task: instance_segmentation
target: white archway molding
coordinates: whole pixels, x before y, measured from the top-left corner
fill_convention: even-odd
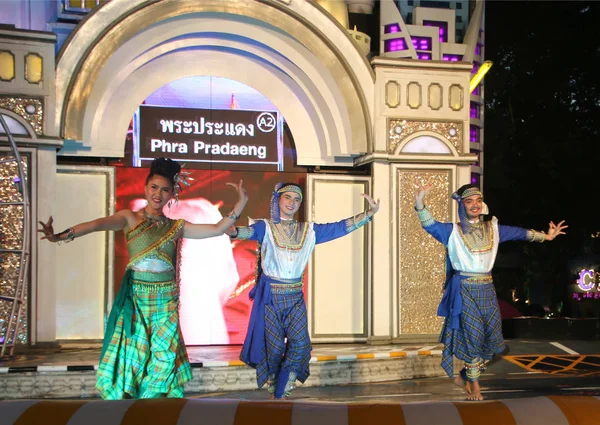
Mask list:
[[[172,36],[170,40],[156,45],[151,42],[155,34],[141,34],[131,40],[112,55],[101,72],[88,98],[88,105],[83,120],[82,140],[85,147],[98,143],[94,137],[90,138],[90,125],[103,121],[103,115],[98,115],[94,110],[119,109],[122,99],[109,108],[106,103],[112,96],[113,91],[138,68],[158,57],[185,50],[196,49],[189,62],[194,64],[197,75],[208,75],[203,63],[205,54],[217,55],[229,53],[241,56],[243,60],[253,60],[264,65],[265,70],[258,69],[250,76],[245,68],[233,67],[224,59],[215,74],[240,81],[260,91],[277,105],[290,125],[295,138],[303,141],[297,146],[299,163],[309,164],[314,162],[314,157],[304,152],[320,150],[328,157],[349,155],[352,151],[352,130],[349,125],[350,118],[339,90],[320,65],[311,67],[306,58],[297,59],[311,73],[306,75],[291,59],[268,47],[238,35],[251,31],[251,27],[239,26],[237,34],[219,34],[217,29],[223,25],[210,21],[204,27],[212,31],[202,34],[185,35],[188,28],[180,22],[171,22],[163,26],[163,22],[150,30],[155,33]],[[263,84],[269,75],[267,69],[281,77],[292,91],[292,95],[278,101],[281,96],[281,90],[270,84]],[[163,76],[171,75],[171,79],[163,79],[164,84],[182,77],[181,69],[166,67],[155,70]],[[299,107],[309,109],[310,120],[303,123],[291,119]],[[124,137],[112,138],[116,146],[109,150],[121,157]],[[314,126],[319,138],[307,137],[303,134],[309,126]],[[142,100],[155,89],[139,87],[145,95]],[[294,43],[283,44],[281,50],[290,49]],[[91,150],[81,154],[98,155]],[[324,146],[303,147],[310,143]],[[296,46],[304,54],[302,46]]]
[[[306,122],[318,123],[319,119],[306,97],[293,92],[290,88],[292,82],[286,75],[253,60],[236,55],[220,52],[214,52],[204,55],[200,61],[195,51],[180,51],[168,55],[164,55],[132,72],[109,92],[105,92],[101,103],[85,117],[86,128],[90,130],[87,137],[96,141],[88,155],[101,156],[115,156],[122,153],[124,137],[132,115],[147,95],[171,81],[192,76],[213,76],[234,79],[263,93],[272,91],[273,95],[270,99],[284,115],[295,138],[303,141],[302,149],[298,149],[298,159],[301,151],[307,163],[324,164],[331,163],[333,158],[326,162],[327,153],[323,151],[324,146],[317,142],[325,138],[324,131],[320,126],[311,125],[306,126]],[[115,140],[119,140],[118,147],[119,151],[115,152]],[[235,69],[245,69],[243,73],[236,72]]]
[[[446,138],[437,133],[426,131],[420,131],[408,137],[397,146],[394,153],[395,155],[404,154],[414,154],[416,153],[421,154],[425,153],[429,154],[450,155],[454,157],[460,157],[460,155],[453,144]]]
[[[219,48],[251,53],[270,66],[272,75],[277,70],[288,77],[286,84],[296,100],[289,98],[283,102],[296,105],[286,108],[291,111],[307,104],[314,105],[301,125],[297,119],[293,130],[301,164],[318,164],[313,155],[320,151],[320,162],[328,162],[336,156],[345,156],[366,151],[371,135],[373,84],[372,70],[345,31],[341,30],[331,18],[310,4],[296,4],[293,9],[281,4],[254,2],[239,9],[239,2],[221,1],[205,1],[191,5],[187,2],[176,6],[170,1],[159,2],[171,13],[158,17],[157,10],[149,11],[150,6],[134,0],[119,12],[110,3],[122,3],[118,0],[114,0],[101,8],[104,18],[100,20],[92,14],[86,23],[86,36],[76,33],[61,54],[57,69],[58,106],[64,110],[59,119],[64,136],[87,144],[96,145],[95,135],[103,133],[92,130],[89,118],[93,116],[95,122],[99,115],[90,111],[98,107],[102,110],[108,110],[111,91],[103,92],[112,83],[102,82],[105,68],[111,70],[113,79],[115,68],[109,62],[121,55],[121,65],[142,58],[149,60],[159,52],[166,54],[174,48],[173,44],[192,35],[196,38],[214,38],[205,44],[212,45],[211,55],[215,55]],[[273,94],[258,87],[257,83],[221,73],[212,74],[238,80],[260,91],[276,104],[292,127],[289,112],[285,112],[281,102],[275,102]],[[311,137],[299,137],[297,130],[309,126],[315,127]],[[138,86],[140,92],[130,94],[138,100],[152,92]],[[185,76],[180,71],[171,73],[170,81]],[[142,31],[131,33],[132,22],[142,26]],[[112,135],[113,143],[122,143],[125,132],[120,136]],[[331,61],[332,56],[340,60],[339,52],[345,45],[343,60]],[[319,148],[303,146],[314,141],[319,144]],[[81,75],[72,78],[73,69],[79,69]],[[195,75],[206,75],[206,70],[199,69]],[[233,13],[205,12],[216,9]],[[204,43],[188,42],[190,47]],[[313,31],[308,31],[302,26],[310,26]],[[316,30],[318,21],[324,24]],[[152,13],[155,21],[147,19]],[[253,58],[245,61],[261,62]],[[126,79],[120,76],[119,84]],[[79,61],[76,54],[83,54]],[[280,74],[279,81],[286,81]],[[123,33],[131,31],[127,38]],[[107,149],[115,153],[119,150]],[[107,20],[110,15],[114,21]]]

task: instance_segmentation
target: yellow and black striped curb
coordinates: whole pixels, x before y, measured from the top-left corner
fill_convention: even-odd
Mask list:
[[[420,356],[441,356],[442,350],[415,350],[413,351],[399,351],[334,355],[325,355],[312,357],[309,363],[336,362],[377,359],[385,359]],[[0,367],[0,374],[7,373],[49,372],[80,372],[97,370],[98,364],[94,365],[51,365],[29,366],[22,366]],[[225,361],[227,360],[208,360],[200,362],[190,362],[191,368],[237,367],[247,366],[239,360]]]
[[[127,400],[111,401],[44,401],[40,400],[0,401],[0,425],[219,425],[371,425],[540,425],[597,425],[600,421],[600,398],[588,396],[548,396],[481,402],[438,402],[388,403],[382,404],[282,401],[260,401],[180,399]]]

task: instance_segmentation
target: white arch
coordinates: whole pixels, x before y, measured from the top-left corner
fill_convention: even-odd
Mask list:
[[[314,6],[296,2],[292,12],[312,25],[322,22],[318,30],[329,34],[331,43],[336,43],[339,49],[346,47],[344,58],[352,63],[351,69],[360,89],[358,96],[369,100],[358,106],[367,122],[361,134],[356,134],[356,104],[348,105],[347,87],[342,88],[331,71],[331,64],[325,64],[307,46],[280,29],[247,16],[219,13],[189,13],[158,22],[142,30],[111,52],[90,87],[86,87],[85,102],[75,106],[84,108],[77,140],[90,148],[86,155],[122,156],[125,132],[133,111],[144,98],[162,85],[179,78],[197,75],[210,75],[234,79],[255,88],[272,101],[283,114],[295,138],[299,164],[335,164],[335,156],[346,156],[367,151],[366,142],[371,136],[373,82],[372,71],[345,31]],[[99,29],[106,29],[106,21],[92,15],[86,25],[86,38],[76,32],[61,54],[57,69],[58,107],[65,107],[71,84],[69,71],[85,62],[85,58],[78,61],[75,56],[91,46],[96,35],[100,37]],[[133,11],[132,4],[142,5],[140,1],[132,1],[118,11],[109,3],[101,8],[104,18],[124,19]],[[60,113],[57,118],[57,125],[66,118]]]
[[[263,45],[249,44],[249,39],[236,36],[225,40],[208,36],[184,35],[193,29],[187,27],[197,21],[184,23],[178,21],[158,25],[151,29],[151,34],[143,33],[134,38],[112,55],[101,72],[90,94],[84,120],[82,138],[85,146],[89,146],[91,141],[98,142],[97,138],[91,138],[89,127],[94,124],[99,125],[104,119],[103,109],[114,110],[116,105],[122,104],[123,100],[112,96],[114,92],[123,95],[123,81],[130,81],[139,67],[150,67],[164,84],[186,76],[201,75],[221,76],[240,81],[256,89],[268,97],[284,115],[296,139],[302,141],[302,151],[305,145],[320,145],[319,150],[329,157],[351,154],[352,148],[352,134],[343,98],[334,82],[319,63],[310,66],[309,58],[295,58],[293,50],[287,58]],[[129,95],[142,100],[158,87],[135,84],[138,92],[132,94],[129,83],[125,88]],[[180,63],[181,69],[156,59],[174,55],[187,55],[189,64]],[[172,36],[170,40],[155,46],[152,41],[156,34]],[[236,55],[236,64],[250,60],[260,67],[253,67],[253,73],[243,66],[232,64]],[[209,21],[203,26],[215,35],[222,25]],[[279,45],[281,51],[287,52],[296,42],[291,39]],[[122,150],[117,148],[103,153],[108,156],[122,156]],[[249,33],[253,28],[242,24],[237,29],[237,33]],[[308,121],[315,127],[316,138],[307,134]],[[311,72],[306,75],[290,58],[295,59]],[[302,108],[308,111],[304,121],[297,120]],[[313,155],[302,152],[302,159],[313,158],[309,163],[316,163]],[[266,79],[270,74],[280,84],[272,84]],[[120,136],[110,135],[109,140],[118,141]],[[220,66],[215,68],[211,62],[220,60]],[[87,155],[97,155],[95,147]],[[315,153],[317,146],[310,146],[310,150]],[[109,99],[113,99],[116,103],[108,105]],[[127,130],[119,127],[122,135]],[[295,46],[303,54],[301,46]]]
[[[419,153],[450,155],[454,157],[460,157],[460,155],[456,148],[449,140],[437,133],[429,131],[421,131],[409,136],[396,147],[394,154],[398,155],[399,154],[409,153],[410,154]]]
[[[96,142],[91,151],[93,155],[104,156],[116,156],[122,154],[125,131],[134,112],[147,95],[171,81],[191,76],[214,76],[235,79],[263,93],[272,93],[270,99],[284,115],[296,139],[301,140],[321,140],[326,139],[321,126],[303,126],[307,122],[319,122],[318,118],[308,99],[304,98],[302,93],[294,93],[290,88],[291,82],[289,77],[254,61],[226,53],[208,53],[204,55],[201,64],[196,63],[194,56],[196,51],[181,51],[160,57],[130,73],[110,90],[105,90],[95,109],[90,109],[90,113],[85,116],[84,128],[87,132],[85,136]],[[327,153],[320,150],[323,146],[318,143],[304,146],[304,157],[318,164]],[[244,74],[236,73],[233,68],[244,69]],[[115,152],[115,137],[121,142]],[[263,78],[259,79],[251,78],[259,73]],[[171,68],[169,73],[160,71]],[[114,104],[120,104],[119,108],[113,108]],[[318,150],[309,150],[315,146]]]
[[[416,153],[439,154],[447,154],[452,155],[452,152],[446,143],[440,140],[439,138],[427,135],[420,135],[405,143],[401,150],[401,153]]]

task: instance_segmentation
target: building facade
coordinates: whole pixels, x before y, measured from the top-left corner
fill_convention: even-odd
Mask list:
[[[435,316],[444,274],[444,250],[422,231],[413,209],[416,183],[431,183],[435,187],[427,204],[439,220],[454,220],[456,213],[448,197],[461,184],[482,181],[482,90],[470,94],[469,83],[475,67],[483,61],[483,2],[451,2],[454,9],[390,1],[208,0],[175,0],[45,1],[3,1],[0,8],[5,24],[0,30],[0,113],[12,120],[18,145],[26,163],[31,198],[30,224],[53,216],[59,228],[114,212],[120,166],[129,166],[126,140],[132,131],[132,119],[148,96],[169,84],[189,78],[206,77],[233,80],[257,91],[275,106],[291,136],[296,172],[301,168],[306,194],[304,217],[317,222],[336,220],[364,210],[363,192],[381,200],[381,208],[373,223],[348,237],[317,247],[307,271],[307,298],[311,336],[315,342],[382,342],[435,339],[442,321]],[[104,321],[115,294],[115,238],[114,234],[96,234],[59,246],[31,238],[30,269],[18,343],[25,345],[57,344],[65,340],[99,340],[102,336]],[[15,286],[12,270],[20,266],[11,252],[3,252],[5,293]],[[362,14],[376,20],[379,34],[369,34],[350,26],[351,17]],[[23,230],[5,225],[21,218],[24,209],[3,212],[3,226],[18,246]],[[5,183],[9,187],[14,169],[2,164]],[[2,300],[3,323],[11,316],[9,305]],[[7,146],[2,143],[3,155],[11,156]]]

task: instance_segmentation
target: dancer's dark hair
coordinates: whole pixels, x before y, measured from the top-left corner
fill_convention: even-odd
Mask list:
[[[160,157],[153,160],[151,164],[150,171],[146,180],[146,185],[154,175],[159,175],[167,179],[175,186],[175,175],[181,171],[181,165],[175,161],[174,161],[169,158]]]

